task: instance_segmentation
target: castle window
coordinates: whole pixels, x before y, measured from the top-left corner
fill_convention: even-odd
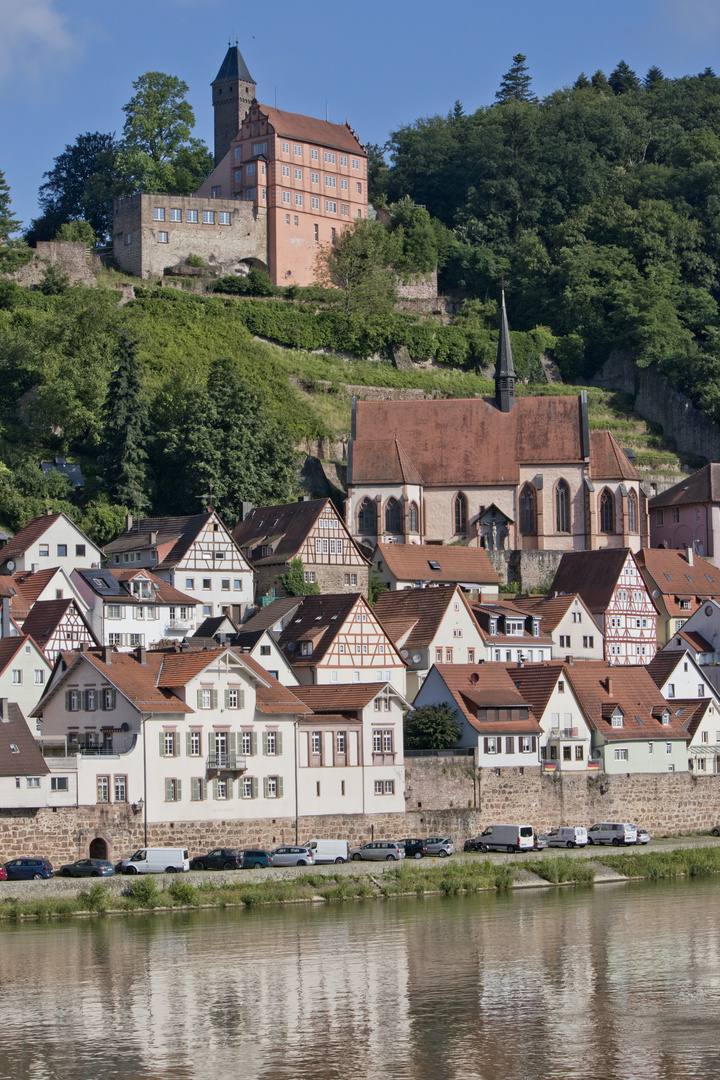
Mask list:
[[[253,143],[253,154],[256,156],[260,154],[267,154],[267,142],[263,142],[261,143]]]
[[[412,533],[416,533],[420,530],[418,528],[419,516],[418,507],[416,503],[412,502],[410,505],[408,513],[408,531]]]
[[[294,147],[294,152],[295,156],[299,156],[300,158],[302,155],[302,147],[299,145],[295,144]]]
[[[329,176],[325,175],[325,186],[327,187],[336,188],[337,184],[336,183],[336,178],[333,176]]]
[[[126,246],[132,244],[132,233],[128,233],[124,235],[126,236],[124,241]]]
[[[314,210],[320,210],[320,199],[317,197],[311,197],[311,208]]]
[[[402,523],[402,511],[399,501],[394,498],[390,498],[386,504],[385,513],[385,531],[390,533],[399,534],[403,532]]]
[[[203,213],[203,224],[215,224],[215,211],[205,210]]]
[[[362,192],[362,185],[360,182],[356,182],[356,192],[359,194],[363,193]]]
[[[256,175],[256,163],[252,162],[247,164],[246,169],[246,175]],[[289,176],[290,174],[288,167],[283,166],[283,175]]]
[[[289,153],[290,151],[290,147],[288,142],[282,142],[281,147],[282,153]]]
[[[361,504],[358,516],[358,532],[364,535],[372,535],[376,534],[376,505],[374,501],[366,497]]]
[[[319,228],[317,224],[314,224],[314,241],[318,242],[319,238]],[[314,199],[313,202],[315,201]]]
[[[349,216],[349,209],[347,205],[343,204],[341,204],[341,216]]]
[[[534,535],[536,531],[535,504],[535,493],[532,487],[527,483],[523,488],[520,497],[520,530],[523,535]]]
[[[336,157],[335,153],[324,151],[324,161],[327,163],[336,164]]]
[[[348,191],[348,183],[347,179],[341,179],[340,184],[341,191],[342,190]]]
[[[165,243],[165,244],[169,242],[168,233],[165,231],[158,231],[158,243]]]
[[[282,165],[281,170],[283,178],[284,177],[290,177],[290,167],[286,165]]]
[[[341,155],[340,158],[340,165],[346,167],[347,167],[348,161],[347,156]]]
[[[467,499],[462,493],[458,493],[454,500],[454,533],[464,535],[467,531]]]
[[[234,155],[236,160],[240,160],[242,155],[242,149],[241,147],[237,147],[236,149],[235,147]]]
[[[315,161],[319,160],[319,153],[318,149],[314,148],[311,148],[310,152],[310,156],[311,160],[315,160]]]
[[[213,186],[211,189],[211,198],[221,198],[222,190],[221,186]]]
[[[155,207],[153,212],[153,216],[154,220],[159,221],[165,221],[165,208]]]
[[[359,159],[355,158],[351,158],[351,164],[353,169],[359,169]]]
[[[291,200],[291,196],[289,192],[283,190],[282,195],[282,202],[288,204],[290,204]]]
[[[315,184],[319,184],[319,173],[317,172],[311,172],[311,183]]]
[[[219,225],[231,225],[231,216],[230,212],[219,212]]]
[[[556,486],[555,495],[556,527],[556,532],[563,533],[570,533],[570,493],[568,485],[564,480],[560,480]]]
[[[635,491],[630,491],[628,499],[628,528],[629,532],[634,533],[638,532],[637,515],[637,497]]]
[[[298,206],[303,206],[303,197],[302,193],[295,193],[295,205]]]
[[[614,499],[612,494],[606,487],[601,494],[600,499],[600,531],[604,533],[613,533],[615,530],[614,517]]]
[[[170,208],[170,222],[182,222],[182,210],[178,208]]]
[[[300,180],[302,180],[302,170],[297,168],[295,168],[294,173],[294,178]]]
[[[195,209],[188,209],[186,212],[186,223],[198,223],[198,211]]]

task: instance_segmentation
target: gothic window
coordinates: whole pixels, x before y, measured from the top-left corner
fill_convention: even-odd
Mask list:
[[[564,480],[560,480],[556,486],[555,493],[556,532],[561,533],[570,533],[570,493],[568,485]]]
[[[374,501],[366,497],[361,504],[358,516],[358,523],[359,533],[365,535],[376,535],[376,505]]]
[[[462,493],[458,493],[454,500],[454,530],[455,534],[465,535],[467,531],[467,499]]]
[[[412,502],[409,507],[408,516],[408,531],[412,533],[417,533],[418,531],[419,515],[417,503]]]
[[[628,497],[628,531],[632,533],[638,532],[637,499],[636,492],[631,490]]]
[[[606,487],[601,494],[600,499],[600,531],[604,533],[613,533],[615,530],[614,517],[614,499],[612,494]]]
[[[402,521],[402,511],[401,506],[397,499],[393,497],[388,500],[385,510],[385,531],[389,533],[399,534],[403,532]]]
[[[534,535],[536,531],[535,506],[535,493],[533,488],[527,483],[521,491],[520,500],[520,530],[523,535]]]

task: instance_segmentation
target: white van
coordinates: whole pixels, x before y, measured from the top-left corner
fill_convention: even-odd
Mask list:
[[[617,823],[600,823],[592,826],[588,831],[588,844],[611,844],[615,846],[637,843],[637,829],[635,824]]]
[[[535,837],[533,828],[528,825],[495,825],[487,828],[481,833],[478,839],[482,850],[488,851],[493,850],[505,850],[509,852],[515,852],[534,849]]]
[[[585,846],[588,842],[588,835],[587,830],[583,827],[569,827],[565,826],[550,830],[547,834],[548,846],[552,846],[572,848],[579,846]]]
[[[315,864],[326,863],[344,863],[349,861],[349,842],[341,840],[333,840],[313,839],[303,846],[315,852]]]
[[[140,849],[127,859],[122,860],[121,866],[123,874],[156,873],[167,873],[190,872],[189,850],[184,848],[171,848],[149,847]]]

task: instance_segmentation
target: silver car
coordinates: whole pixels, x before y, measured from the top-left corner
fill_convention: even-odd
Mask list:
[[[372,841],[358,848],[353,849],[351,853],[351,858],[356,861],[362,860],[381,861],[393,861],[405,858],[405,850],[397,842],[385,841]]]
[[[436,837],[427,838],[425,841],[427,856],[433,856],[446,857],[453,854],[456,851],[454,845],[450,838]]]
[[[293,866],[314,865],[315,861],[315,855],[313,850],[300,846],[282,846],[273,850],[270,856],[269,865],[274,867],[287,866]]]

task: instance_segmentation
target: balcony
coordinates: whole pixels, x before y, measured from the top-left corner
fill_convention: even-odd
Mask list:
[[[551,728],[548,735],[548,741],[569,740],[580,740],[581,738],[578,727],[572,727],[568,728]]]
[[[247,764],[245,756],[234,752],[218,752],[207,756],[206,762],[206,768],[207,772],[219,773],[222,772],[243,772],[247,770]]]
[[[185,632],[189,630],[194,630],[195,626],[194,622],[188,619],[182,620],[175,619],[168,621],[165,628],[166,632],[171,631],[176,631]]]

